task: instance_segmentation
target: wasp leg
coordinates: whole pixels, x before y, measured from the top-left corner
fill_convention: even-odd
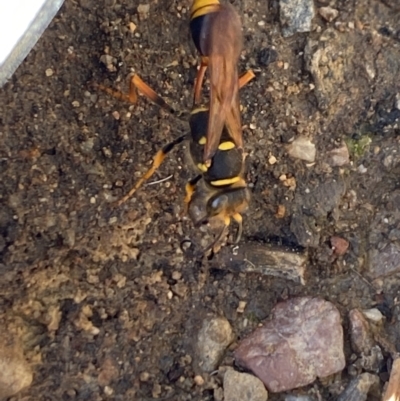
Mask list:
[[[202,177],[202,175],[198,175],[187,183],[185,187],[184,209],[184,213],[187,214],[190,202],[195,191],[197,183],[199,182]]]
[[[229,227],[230,223],[230,218],[229,216],[225,216],[224,221],[224,225],[223,227],[212,243],[207,246],[203,251],[203,253],[205,253],[212,249],[219,243],[226,233]]]
[[[150,87],[136,74],[131,78],[130,85],[130,93],[135,90],[135,88],[152,101],[160,107],[168,111],[172,114],[175,112],[173,108],[166,103],[164,99],[160,96]],[[136,100],[137,98],[137,92],[136,94]]]
[[[138,91],[160,107],[166,110],[172,114],[175,112],[173,108],[166,103],[164,99],[160,96],[149,86],[136,74],[131,77],[129,87],[129,93],[123,93],[123,92],[106,87],[100,84],[95,84],[95,88],[96,87],[113,97],[134,104],[136,104],[138,100]]]
[[[239,77],[239,89],[240,89],[253,79],[255,76],[254,72],[251,70],[249,70],[247,71]]]
[[[240,240],[242,235],[243,229],[243,220],[242,216],[238,213],[237,213],[232,216],[233,218],[237,223],[238,224],[238,228],[235,240],[234,239],[234,244],[240,243],[239,242]]]
[[[201,64],[198,72],[196,78],[194,92],[194,105],[198,105],[200,102],[202,87],[206,70],[207,70],[208,62],[208,57],[202,57],[201,60]]]
[[[162,163],[169,152],[171,152],[174,147],[179,144],[185,140],[187,136],[183,135],[166,145],[160,150],[159,150],[154,158],[152,165],[147,171],[139,180],[135,185],[126,195],[116,202],[115,206],[119,206],[127,201],[140,187],[146,180],[150,178]]]
[[[205,74],[208,64],[208,60],[206,57],[202,57],[202,59],[200,67],[196,77],[194,93],[194,105],[198,105],[200,102],[202,86],[204,79]],[[255,76],[254,72],[251,70],[249,70],[243,74],[239,78],[239,89],[248,84]]]

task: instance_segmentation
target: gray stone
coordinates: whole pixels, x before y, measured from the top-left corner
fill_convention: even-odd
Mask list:
[[[374,340],[373,328],[367,320],[362,312],[356,309],[349,311],[351,345],[353,350],[360,357],[355,361],[354,365],[364,370],[371,372],[378,372],[384,358],[381,350]]]
[[[224,391],[224,401],[266,401],[268,398],[268,393],[263,384],[258,378],[250,374],[237,372],[232,369],[228,369],[225,374],[223,383]]]
[[[231,326],[227,319],[220,317],[212,317],[214,318],[209,318],[204,321],[198,334],[196,350],[199,361],[199,367],[205,372],[210,372],[216,369],[222,358],[226,349],[233,340],[234,339]]]
[[[363,353],[367,353],[375,344],[371,330],[368,322],[362,312],[357,309],[354,309],[349,312],[350,328],[350,332],[351,344],[353,351],[359,354]]]
[[[380,381],[378,376],[368,373],[363,373],[358,377],[352,380],[347,387],[338,398],[337,401],[366,401],[371,388],[379,388]]]
[[[323,7],[319,8],[318,12],[326,21],[331,22],[338,17],[339,13],[338,10],[335,9],[331,7],[327,6],[328,7]]]
[[[311,26],[315,13],[313,0],[280,0],[280,20],[282,27],[283,36],[286,37],[290,36],[296,33],[309,32],[311,31]]]
[[[380,249],[371,249],[369,252],[369,258],[371,275],[374,279],[379,277],[388,276],[400,272],[400,244],[395,242],[388,244]]]
[[[33,377],[31,369],[24,357],[21,348],[13,341],[6,341],[3,336],[2,344],[0,348],[0,399],[4,399],[13,395],[14,395],[31,384]]]
[[[400,230],[397,228],[400,227],[400,190],[396,189],[389,193],[385,196],[376,212],[369,231],[368,257],[367,261],[368,265],[368,272],[369,278],[374,279],[382,277],[387,277],[400,272]]]
[[[290,227],[300,246],[309,247],[318,247],[320,239],[320,228],[318,222],[320,218],[325,218],[327,214],[333,211],[338,207],[345,192],[345,185],[343,179],[325,178],[319,182],[315,181],[312,186],[299,185],[296,191],[295,201],[296,209],[293,213]]]
[[[287,148],[288,153],[291,157],[303,160],[312,164],[315,160],[316,154],[316,149],[315,144],[312,143],[309,138],[302,136],[298,136]]]
[[[341,147],[334,149],[328,153],[328,161],[329,165],[334,166],[342,166],[346,165],[350,163],[350,158],[349,151],[347,146],[344,142]]]

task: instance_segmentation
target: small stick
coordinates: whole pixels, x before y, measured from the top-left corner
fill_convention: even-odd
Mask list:
[[[158,180],[145,184],[145,186],[149,186],[159,184],[164,182],[167,181],[173,177],[172,173],[170,176],[169,174],[169,176],[162,179]]]
[[[393,363],[392,368],[388,385],[383,398],[382,401],[400,401],[400,356],[393,361]]]
[[[251,242],[244,242],[232,248],[228,246],[219,251],[211,262],[211,266],[219,268],[224,268],[234,272],[255,273],[288,279],[304,285],[306,280],[304,276],[308,260],[307,253],[294,250],[289,248]]]

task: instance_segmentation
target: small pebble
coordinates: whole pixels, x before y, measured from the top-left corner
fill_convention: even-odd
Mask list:
[[[275,156],[271,155],[268,160],[269,164],[272,165],[276,164],[277,160]]]
[[[279,0],[280,17],[280,21],[282,28],[283,36],[288,37],[296,33],[310,32],[312,27],[312,20],[315,14],[314,5],[314,0]]]
[[[104,156],[108,158],[111,158],[112,157],[112,153],[110,149],[106,147],[103,147],[102,150]]]
[[[357,171],[361,174],[365,174],[368,170],[362,163],[357,169]]]
[[[247,373],[240,373],[230,368],[225,373],[223,382],[224,392],[224,401],[267,401],[268,397],[268,393],[263,384],[258,378]]]
[[[336,255],[340,256],[344,255],[347,251],[349,247],[349,242],[346,240],[342,238],[337,236],[334,236],[330,239],[332,247]]]
[[[311,142],[309,138],[303,136],[299,136],[287,147],[288,153],[291,157],[303,160],[309,162],[314,162],[316,155],[316,149],[315,145]]]
[[[112,395],[114,391],[113,390],[110,386],[106,386],[105,385],[104,390],[105,395],[110,396]]]
[[[371,321],[375,323],[378,323],[382,321],[383,320],[383,316],[381,312],[376,308],[371,308],[373,309],[364,310],[363,313],[366,318]]]
[[[205,382],[202,376],[198,375],[197,374],[194,378],[194,381],[197,386],[202,386],[204,383]]]
[[[331,151],[329,153],[328,163],[332,166],[343,166],[350,163],[350,158],[348,148],[347,146],[344,142],[341,147],[334,149]]]
[[[211,372],[216,369],[226,349],[233,340],[233,333],[232,328],[228,320],[223,317],[212,317],[204,320],[201,328],[198,334],[196,347],[198,360],[199,360],[199,367],[205,372]]]
[[[319,8],[318,12],[326,21],[330,22],[337,18],[339,14],[339,11],[331,7],[327,6],[328,7],[323,7]]]
[[[275,215],[276,217],[281,219],[285,217],[286,213],[286,209],[284,205],[278,205],[277,210]]]
[[[142,382],[147,382],[149,380],[150,376],[150,374],[149,373],[145,371],[140,374],[139,379]]]
[[[47,77],[51,77],[54,73],[53,69],[49,68],[47,69],[46,69],[45,73]]]
[[[135,32],[136,28],[137,28],[136,24],[135,24],[132,22],[130,22],[129,25],[129,29],[132,33]]]
[[[182,276],[182,273],[178,271],[174,271],[172,274],[172,279],[175,280],[180,280]]]
[[[239,304],[237,309],[235,310],[239,313],[243,313],[247,304],[247,302],[245,301],[239,301]]]
[[[14,395],[23,389],[31,385],[33,377],[32,372],[30,367],[24,358],[22,349],[12,340],[8,341],[7,342],[6,335],[2,335],[2,341],[0,345],[0,399],[5,399]]]
[[[400,109],[400,93],[397,93],[396,96],[395,106],[399,111]]]
[[[103,64],[108,65],[113,63],[113,57],[111,55],[107,54],[100,56],[100,60]]]
[[[143,19],[147,19],[149,15],[150,8],[150,4],[141,4],[137,7],[137,11],[139,15],[139,18],[143,20]]]
[[[370,325],[366,319],[363,313],[357,309],[354,309],[349,312],[350,330],[351,346],[355,353],[362,354],[362,353],[367,354],[371,348],[375,345],[372,332],[371,333]]]
[[[295,177],[288,177],[284,180],[283,181],[283,185],[293,191],[294,190],[295,190],[297,185]]]
[[[156,399],[160,397],[162,391],[161,386],[159,383],[154,383],[152,390],[152,394],[153,398],[157,398]]]

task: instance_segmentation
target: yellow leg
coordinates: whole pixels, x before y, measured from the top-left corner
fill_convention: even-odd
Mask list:
[[[196,187],[197,184],[202,177],[200,174],[193,179],[188,182],[185,187],[184,209],[184,213],[187,214],[190,202],[195,191]]]
[[[147,171],[139,180],[136,184],[126,195],[116,202],[115,206],[119,206],[128,200],[140,187],[144,182],[150,178],[162,163],[167,155],[175,146],[181,142],[186,139],[186,135],[183,135],[165,146],[160,150],[159,150],[154,158],[152,165]]]
[[[208,58],[202,58],[201,64],[196,78],[194,92],[194,105],[200,104],[201,95],[202,87],[206,70],[208,65]],[[256,76],[252,70],[249,70],[239,77],[239,89],[240,89],[253,79]]]
[[[198,105],[200,103],[202,87],[206,70],[207,70],[208,62],[208,58],[206,57],[202,57],[201,60],[201,64],[195,81],[194,96],[194,105]]]
[[[130,82],[129,89],[129,93],[124,93],[104,86],[100,84],[94,84],[95,87],[107,93],[111,96],[121,100],[136,104],[138,100],[138,91],[159,106],[165,109],[171,113],[175,112],[173,108],[167,104],[163,98],[161,97],[150,87],[136,74],[131,77]]]
[[[203,252],[205,253],[206,252],[214,248],[221,240],[225,234],[230,224],[230,217],[228,216],[224,216],[224,225],[223,227],[212,243],[205,248]]]
[[[253,71],[251,70],[249,70],[247,71],[239,77],[239,89],[240,89],[244,86],[250,81],[254,78],[255,78],[255,75]]]
[[[237,222],[238,226],[238,228],[235,240],[234,239],[234,244],[237,244],[240,240],[242,235],[243,229],[243,220],[242,216],[238,213],[236,213],[231,217]]]
[[[130,92],[135,91],[135,87],[144,95],[147,97],[160,107],[163,108],[172,113],[174,113],[174,109],[166,103],[164,99],[161,97],[150,87],[143,81],[141,79],[138,75],[135,74],[132,78],[130,82]]]

